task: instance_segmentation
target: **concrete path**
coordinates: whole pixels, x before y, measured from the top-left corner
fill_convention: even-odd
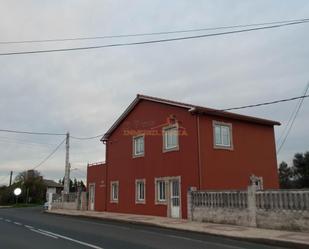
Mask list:
[[[106,212],[84,211],[55,209],[47,212],[55,214],[86,217],[110,220],[114,220],[138,224],[144,224],[161,227],[180,230],[203,233],[246,240],[250,240],[274,245],[291,247],[292,248],[309,248],[309,232],[296,232],[255,228],[231,225],[195,222],[182,219],[175,219],[163,217],[140,215],[118,213]]]

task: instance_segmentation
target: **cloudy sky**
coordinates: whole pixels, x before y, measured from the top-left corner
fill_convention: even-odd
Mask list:
[[[301,95],[309,79],[309,24],[302,24],[273,29],[223,36],[156,44],[99,49],[95,50],[26,55],[0,56],[0,129],[6,129],[63,133],[69,131],[74,136],[92,136],[104,133],[134,98],[139,93],[217,108],[223,108],[262,102]],[[0,17],[0,42],[45,39],[114,35],[155,32],[268,22],[304,18],[309,18],[309,1],[261,0],[251,1],[241,0],[209,1],[205,0],[185,1],[134,0],[126,1],[81,0],[61,1],[33,0],[31,1],[1,0]],[[0,132],[0,183],[7,183],[9,171],[13,170],[15,174],[19,171],[33,167],[43,159],[63,140],[63,136],[49,137],[11,134]],[[278,162],[284,160],[290,162],[295,152],[309,151],[309,100],[305,99],[301,110],[285,144],[278,156]],[[146,40],[187,35],[199,35],[207,32],[192,33],[166,36],[122,38],[86,41],[74,41],[25,44],[0,44],[0,53],[29,50],[64,48]],[[98,139],[86,141],[71,140],[71,160],[73,177],[84,178],[87,162],[104,161],[104,148]],[[277,120],[283,125],[276,128],[276,137],[280,136],[298,101],[292,101],[287,103],[238,111],[245,114]],[[59,179],[64,175],[64,145],[55,155],[38,169],[46,178]]]

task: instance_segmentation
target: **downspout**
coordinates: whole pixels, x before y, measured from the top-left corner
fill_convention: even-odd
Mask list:
[[[201,190],[202,183],[202,179],[201,164],[201,154],[200,137],[200,121],[199,114],[196,114],[197,128],[197,136],[198,152],[198,170],[199,186],[199,190]]]
[[[105,146],[105,173],[106,177],[105,178],[105,193],[106,191],[105,196],[105,211],[107,211],[107,206],[108,198],[107,194],[108,194],[108,167],[107,152],[107,140],[104,140],[102,141]]]

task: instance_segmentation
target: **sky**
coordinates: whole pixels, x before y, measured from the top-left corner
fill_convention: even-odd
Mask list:
[[[164,43],[80,51],[4,56],[0,56],[0,129],[61,133],[69,131],[72,136],[87,137],[105,133],[138,93],[221,109],[229,107],[252,104],[302,95],[309,78],[309,23],[278,28],[238,34]],[[209,1],[205,0],[185,1],[134,0],[126,1],[81,0],[61,1],[33,0],[26,1],[0,0],[0,42],[129,34],[204,28],[309,18],[309,1],[227,0]],[[65,136],[42,136],[13,134],[0,132],[0,184],[7,184],[9,172],[13,171],[15,176],[18,172],[35,167],[63,140]],[[290,163],[295,153],[309,151],[309,98],[305,100],[283,148],[277,156],[278,163],[284,160]],[[98,139],[81,141],[71,139],[70,158],[73,178],[85,179],[87,163],[105,160],[105,147]],[[0,44],[0,53],[19,51],[77,47],[175,37],[162,35],[153,37],[135,37],[85,41],[75,41],[23,44]],[[276,139],[280,137],[298,101],[293,101],[275,105],[245,109],[238,113],[276,120],[283,124],[275,129]],[[64,174],[65,149],[63,145],[54,156],[37,169],[46,179],[61,179]],[[208,32],[178,34],[177,36],[204,34]]]

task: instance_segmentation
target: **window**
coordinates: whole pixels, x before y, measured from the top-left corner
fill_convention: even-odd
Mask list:
[[[119,190],[119,182],[117,181],[112,181],[111,184],[111,202],[118,202]]]
[[[145,203],[145,180],[143,179],[141,180],[136,180],[136,203]]]
[[[214,122],[214,132],[215,148],[232,148],[232,144],[231,129],[232,128],[231,124],[222,123],[218,122]]]
[[[166,200],[166,184],[164,180],[157,180],[156,184],[157,198],[157,202],[165,202]]]
[[[133,137],[133,157],[137,157],[145,155],[144,154],[144,135],[140,135],[140,136]]]
[[[164,147],[164,151],[174,150],[179,148],[178,143],[178,127],[176,126],[171,126],[173,127],[168,127],[164,128],[163,133],[163,139]]]

